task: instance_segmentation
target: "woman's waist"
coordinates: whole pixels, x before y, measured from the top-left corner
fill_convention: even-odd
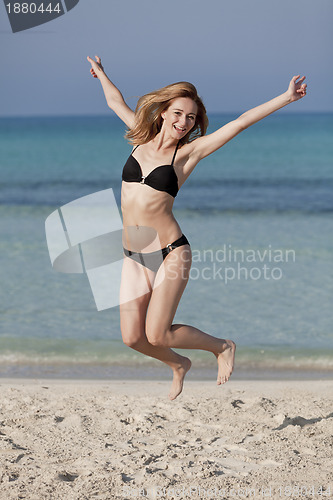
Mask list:
[[[146,221],[143,223],[134,223],[125,219],[123,220],[123,245],[126,249],[138,252],[148,252],[158,250],[167,246],[167,245],[172,243],[182,236],[182,232],[180,227],[176,220],[170,221],[169,224],[164,224],[148,223]]]
[[[155,209],[150,208],[146,210],[142,210],[138,208],[134,209],[132,207],[128,209],[123,206],[122,207],[123,225],[130,226],[146,226],[155,228],[158,231],[169,231],[176,227],[179,228],[178,222],[176,220],[171,208],[159,207]]]

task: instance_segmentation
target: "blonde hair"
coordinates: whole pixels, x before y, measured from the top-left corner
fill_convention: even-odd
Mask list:
[[[193,100],[197,105],[198,109],[195,124],[191,130],[180,140],[180,145],[190,142],[199,137],[205,135],[208,125],[208,120],[205,107],[201,99],[198,95],[195,86],[188,82],[174,83],[142,96],[138,101],[135,112],[135,122],[134,127],[126,132],[125,137],[134,145],[144,144],[150,141],[158,134],[161,129],[163,121],[161,114],[168,109],[172,100],[176,98],[187,97]]]

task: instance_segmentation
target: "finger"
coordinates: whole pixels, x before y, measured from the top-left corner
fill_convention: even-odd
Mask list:
[[[95,58],[98,63],[101,63],[101,60],[99,56],[95,55]]]
[[[299,75],[295,75],[297,76],[293,76],[292,81],[293,83],[297,82],[295,81],[301,76]]]

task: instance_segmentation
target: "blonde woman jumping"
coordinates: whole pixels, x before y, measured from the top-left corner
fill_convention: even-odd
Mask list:
[[[232,340],[217,338],[189,325],[173,323],[178,304],[188,281],[191,264],[191,251],[190,246],[172,212],[174,200],[179,190],[201,159],[213,153],[245,129],[283,107],[302,98],[306,93],[305,77],[295,76],[291,79],[287,91],[267,102],[247,111],[211,134],[206,135],[208,121],[205,107],[194,86],[187,82],[175,83],[150,93],[139,99],[135,112],[128,107],[121,93],[105,74],[100,58],[95,56],[96,61],[89,57],[91,75],[100,80],[108,105],[128,127],[126,135],[134,147],[123,169],[122,178],[121,207],[123,216],[124,236],[124,260],[122,274],[120,316],[122,337],[125,344],[139,352],[166,363],[173,371],[173,380],[169,396],[172,401],[181,393],[185,376],[191,365],[191,360],[177,353],[171,349],[197,349],[209,351],[216,357],[218,366],[217,385],[227,382],[233,370],[236,346]]]

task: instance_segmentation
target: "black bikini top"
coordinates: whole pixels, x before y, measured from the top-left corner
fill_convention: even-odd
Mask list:
[[[173,166],[179,143],[178,142],[170,165],[161,165],[152,170],[147,176],[143,176],[141,167],[137,160],[131,154],[136,150],[138,146],[135,147],[128,159],[123,169],[122,176],[122,180],[126,182],[136,182],[148,185],[149,186],[156,190],[166,192],[175,198],[178,191],[178,179]]]

